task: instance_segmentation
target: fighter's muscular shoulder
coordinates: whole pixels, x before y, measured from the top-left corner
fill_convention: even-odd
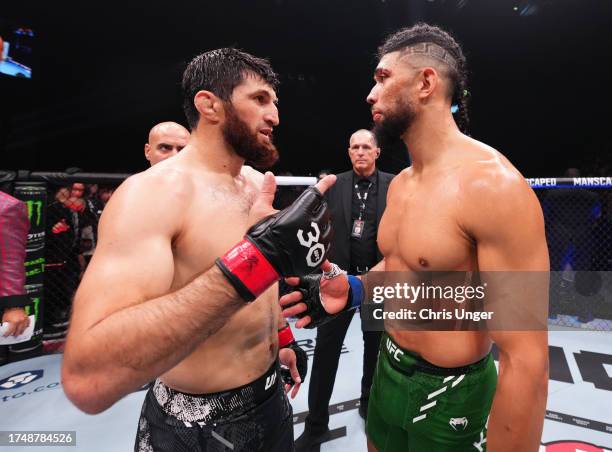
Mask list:
[[[515,209],[533,194],[525,180],[515,167],[499,152],[478,142],[479,148],[471,151],[471,158],[463,163],[457,172],[458,196],[459,212],[463,212],[459,220],[468,232],[478,229],[479,225],[491,218],[496,213],[503,215],[509,210]]]
[[[193,189],[191,182],[182,171],[172,168],[162,171],[158,168],[153,168],[129,177],[116,191],[103,212],[101,220],[101,228],[121,231],[119,225],[124,224],[129,227],[133,223],[140,228],[148,223],[150,228],[173,236],[180,230],[185,206]],[[110,221],[114,224],[112,228],[105,228]],[[135,234],[140,231],[131,231]]]
[[[99,240],[93,257],[82,280],[74,300],[74,313],[70,328],[74,336],[117,311],[167,293],[171,287],[174,275],[173,256],[171,246],[172,238],[180,231],[183,208],[181,204],[186,188],[179,174],[172,171],[165,173],[147,171],[130,177],[116,190],[104,211],[99,224]]]
[[[460,214],[458,220],[465,233],[479,243],[492,243],[503,237],[505,241],[517,240],[515,249],[524,246],[525,237],[538,237],[543,230],[543,218],[540,205],[534,193],[518,170],[499,152],[482,145],[482,151],[478,154],[481,158],[476,158],[464,165],[458,173],[458,182],[460,187],[458,200]]]

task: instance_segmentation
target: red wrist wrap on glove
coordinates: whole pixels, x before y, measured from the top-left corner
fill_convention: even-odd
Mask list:
[[[292,343],[295,341],[292,331],[289,325],[287,325],[278,331],[279,349],[283,348]]]
[[[256,298],[274,283],[280,279],[279,275],[262,253],[252,243],[244,239],[233,247],[220,259],[227,269],[237,277],[252,294]]]

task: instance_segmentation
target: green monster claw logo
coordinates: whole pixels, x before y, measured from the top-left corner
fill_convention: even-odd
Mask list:
[[[32,217],[34,210],[35,207],[36,209],[36,216],[37,214],[36,222],[36,226],[40,226],[41,219],[42,201],[38,201],[28,200],[26,203],[28,212],[28,216],[31,223],[32,221]]]
[[[34,311],[35,319],[38,320],[40,298],[37,297],[32,299],[32,302],[34,306]],[[25,307],[26,315],[30,316],[30,307],[29,305]]]

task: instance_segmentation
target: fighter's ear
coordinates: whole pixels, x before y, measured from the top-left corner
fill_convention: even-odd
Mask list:
[[[196,93],[194,97],[194,105],[200,114],[200,118],[212,123],[218,123],[221,118],[223,110],[222,102],[213,92],[202,90]]]
[[[150,152],[150,147],[149,143],[145,143],[144,148],[144,154],[146,159],[149,160],[150,160],[149,154]]]
[[[430,97],[434,90],[437,86],[440,81],[438,73],[435,68],[431,67],[424,67],[419,75],[419,98],[425,98]]]

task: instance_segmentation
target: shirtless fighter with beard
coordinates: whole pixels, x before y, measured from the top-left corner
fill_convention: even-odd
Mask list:
[[[86,413],[99,413],[147,382],[158,378],[145,397],[135,445],[135,451],[285,451],[293,449],[292,414],[279,364],[289,367],[294,397],[306,371],[306,354],[297,346],[278,306],[278,280],[281,276],[304,275],[316,270],[324,260],[331,234],[330,216],[321,194],[336,180],[330,175],[308,190],[291,206],[277,214],[271,207],[275,189],[273,173],[262,174],[244,165],[245,159],[260,167],[271,167],[278,155],[272,140],[272,130],[279,122],[275,89],[277,78],[267,61],[228,47],[204,53],[191,60],[183,75],[184,108],[192,132],[188,145],[177,155],[131,177],[116,191],[104,211],[99,228],[99,244],[76,295],[62,370],[64,390],[72,402]]]
[[[368,450],[432,452],[488,451],[531,452],[538,451],[546,404],[548,376],[548,354],[546,324],[549,262],[542,213],[538,200],[524,178],[501,153],[461,132],[451,113],[452,100],[459,102],[459,118],[466,119],[464,91],[466,87],[465,57],[458,43],[446,31],[422,23],[392,34],[379,49],[379,62],[374,74],[375,84],[368,96],[378,139],[402,137],[413,164],[396,176],[389,187],[387,205],[378,229],[378,243],[384,258],[373,270],[413,275],[418,272],[466,272],[490,279],[490,302],[499,302],[499,276],[523,274],[523,280],[534,285],[512,285],[499,306],[528,306],[534,293],[545,317],[539,328],[528,331],[517,323],[517,331],[418,331],[395,328],[393,322],[386,321],[370,398],[367,422]],[[284,315],[299,315],[297,326],[316,325],[332,314],[361,305],[364,286],[356,276],[341,276],[326,263],[324,277],[304,277],[300,282],[301,291],[283,296]],[[490,351],[494,341],[499,351],[499,380]]]

